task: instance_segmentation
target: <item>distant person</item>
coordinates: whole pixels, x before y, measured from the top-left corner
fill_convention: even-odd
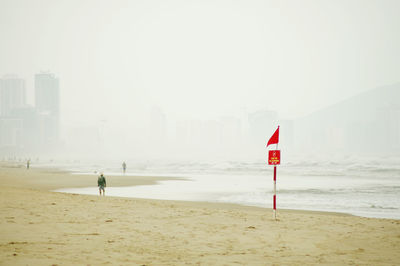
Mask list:
[[[98,184],[100,197],[102,194],[103,191],[103,196],[105,196],[106,178],[105,180],[105,178],[102,172],[98,178],[98,182],[97,180]]]
[[[122,165],[123,171],[124,175],[126,171],[126,164],[124,161]]]
[[[28,159],[27,162],[26,166],[28,170],[30,167],[30,159]]]

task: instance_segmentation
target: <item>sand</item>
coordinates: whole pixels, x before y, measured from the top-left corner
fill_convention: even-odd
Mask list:
[[[49,190],[66,187],[82,187],[93,186],[96,182],[93,176],[80,176],[54,170],[26,169],[3,164],[0,168],[0,265],[7,265],[181,265],[185,264],[212,265],[304,265],[317,264],[346,265],[400,265],[400,220],[366,218],[330,213],[298,211],[279,211],[277,221],[273,220],[271,210],[230,204],[220,204],[134,199],[58,193]],[[108,186],[118,185],[153,184],[159,179],[155,177],[124,177],[107,177]]]

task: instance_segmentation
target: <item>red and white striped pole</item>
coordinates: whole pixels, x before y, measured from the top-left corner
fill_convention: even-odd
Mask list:
[[[274,169],[274,188],[273,203],[273,214],[275,221],[276,219],[276,172],[277,168],[275,164]]]
[[[274,165],[274,186],[273,205],[273,216],[276,221],[276,173],[277,169],[276,165],[280,165],[280,150],[278,150],[279,136],[279,125],[278,127],[274,133],[268,141],[267,145],[267,149],[270,144],[276,144],[276,150],[269,150],[268,157],[268,164],[270,165]]]

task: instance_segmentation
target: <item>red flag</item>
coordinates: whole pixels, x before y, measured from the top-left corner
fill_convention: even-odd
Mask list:
[[[272,144],[278,144],[279,140],[279,125],[278,127],[274,134],[272,135],[267,144],[267,147]]]

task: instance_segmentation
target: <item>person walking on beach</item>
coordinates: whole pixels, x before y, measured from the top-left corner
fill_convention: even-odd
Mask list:
[[[126,171],[126,164],[124,161],[122,165],[123,171],[124,175]]]
[[[28,170],[30,167],[30,159],[28,159],[27,162],[26,166]]]
[[[97,180],[98,184],[100,197],[102,194],[102,190],[103,192],[103,196],[105,196],[106,178],[105,180],[105,178],[102,172],[98,178],[98,182]]]

